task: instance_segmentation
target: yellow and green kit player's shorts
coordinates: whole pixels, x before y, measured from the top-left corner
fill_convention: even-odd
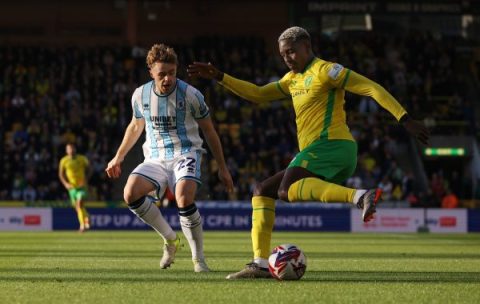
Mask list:
[[[313,173],[326,181],[338,184],[342,183],[354,173],[357,161],[357,146],[356,142],[348,140],[334,140],[318,139],[312,143],[296,155],[294,159],[290,163],[288,168],[295,167],[302,167]]]
[[[79,188],[73,188],[68,190],[70,198],[72,205],[76,205],[75,204],[77,200],[86,198],[87,194],[87,192],[85,188],[81,187]]]

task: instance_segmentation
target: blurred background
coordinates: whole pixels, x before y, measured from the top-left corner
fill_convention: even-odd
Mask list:
[[[359,147],[357,171],[345,184],[357,188],[383,187],[385,206],[406,208],[415,207],[447,207],[470,208],[480,207],[480,164],[478,119],[480,112],[480,1],[286,1],[220,1],[116,0],[94,1],[19,0],[1,2],[0,10],[0,206],[69,206],[67,194],[57,177],[59,159],[65,154],[64,143],[75,142],[79,152],[88,156],[94,173],[89,182],[89,200],[103,206],[121,205],[124,185],[129,172],[144,159],[140,149],[141,139],[125,160],[122,179],[112,182],[103,174],[107,163],[114,155],[132,115],[130,101],[134,89],[149,80],[144,56],[153,43],[165,43],[174,47],[180,59],[179,76],[202,91],[211,110],[236,187],[235,193],[227,195],[217,177],[215,162],[210,154],[204,158],[202,172],[203,185],[196,198],[203,201],[249,202],[256,183],[286,167],[297,151],[294,114],[290,102],[274,102],[266,106],[254,106],[225,91],[213,82],[188,79],[185,67],[193,61],[210,61],[222,70],[239,78],[262,84],[277,80],[287,71],[278,53],[277,38],[282,31],[293,24],[310,30],[315,54],[323,59],[338,62],[379,83],[392,93],[413,117],[424,121],[432,133],[431,147],[424,147],[408,136],[392,116],[367,97],[346,95],[346,107],[349,124]],[[174,199],[167,196],[164,205],[174,206]]]

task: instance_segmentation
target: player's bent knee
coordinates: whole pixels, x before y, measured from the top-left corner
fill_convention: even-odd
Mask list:
[[[289,202],[288,195],[288,189],[284,189],[282,188],[278,190],[278,198],[283,201],[288,202]]]
[[[194,199],[190,199],[186,197],[182,196],[177,198],[176,197],[176,201],[179,208],[184,208],[189,206],[194,203]]]
[[[266,190],[263,184],[264,183],[258,183],[255,187],[253,192],[253,196],[269,196],[266,192]]]
[[[133,189],[126,189],[128,188],[124,189],[124,200],[127,205],[129,205],[135,201],[139,198],[139,195],[137,195],[131,190]]]

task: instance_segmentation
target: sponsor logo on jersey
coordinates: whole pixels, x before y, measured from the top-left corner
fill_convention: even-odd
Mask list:
[[[152,122],[155,129],[162,133],[164,132],[168,132],[171,130],[175,130],[176,128],[176,116],[150,116],[150,118]]]
[[[308,94],[309,90],[307,89],[297,89],[299,90],[292,91],[291,96],[293,97],[291,98],[306,94]]]

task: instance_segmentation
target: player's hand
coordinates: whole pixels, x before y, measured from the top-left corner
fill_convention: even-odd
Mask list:
[[[65,185],[64,183],[65,188],[68,190],[72,189],[73,187],[70,183],[66,183]]]
[[[199,77],[209,79],[214,79],[218,81],[222,81],[223,79],[224,73],[220,71],[214,66],[209,62],[209,63],[198,62],[194,62],[188,66],[187,71],[189,76],[192,77]]]
[[[224,185],[226,190],[230,193],[234,191],[234,189],[233,180],[229,171],[227,170],[229,169],[219,169],[218,174],[219,178],[222,182]]]
[[[106,169],[105,170],[109,178],[116,178],[120,177],[121,173],[121,161],[116,157],[109,162]]]
[[[422,122],[408,118],[402,124],[407,131],[413,136],[421,143],[426,146],[430,145],[429,144],[429,140],[430,134],[428,130],[424,124]]]

